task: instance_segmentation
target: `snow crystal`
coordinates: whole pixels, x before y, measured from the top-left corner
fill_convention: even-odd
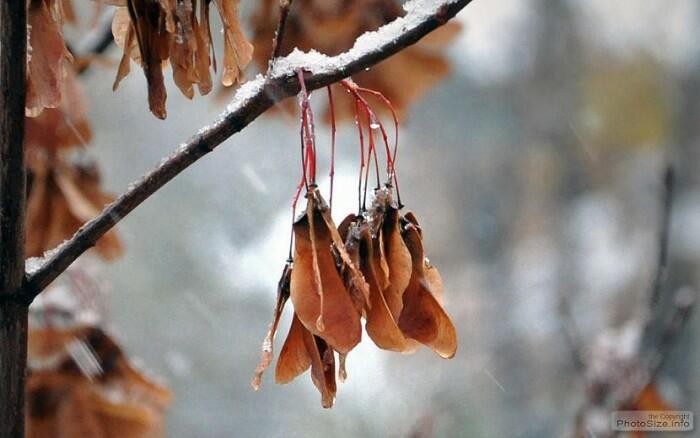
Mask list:
[[[25,262],[26,272],[30,275],[31,275],[37,271],[43,265],[45,261],[43,257],[34,257],[27,259]]]

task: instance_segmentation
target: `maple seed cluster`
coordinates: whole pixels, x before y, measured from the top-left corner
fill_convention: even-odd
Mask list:
[[[293,221],[293,252],[284,267],[279,284],[273,320],[262,346],[262,358],[251,384],[257,390],[260,386],[263,373],[272,361],[274,339],[285,303],[291,298],[294,309],[292,323],[277,362],[275,376],[276,383],[287,383],[310,368],[312,381],[321,393],[322,407],[332,408],[336,393],[336,352],[338,365],[338,379],[342,382],[346,377],[345,362],[347,354],[360,342],[362,335],[361,319],[365,318],[365,331],[379,348],[404,353],[413,353],[423,344],[445,359],[453,357],[457,348],[456,330],[442,306],[443,285],[438,270],[430,264],[424,253],[422,229],[414,213],[401,214],[401,205],[394,168],[396,149],[391,153],[383,126],[362,94],[375,94],[373,90],[365,90],[348,80],[341,83],[356,100],[356,119],[360,134],[361,158],[358,198],[359,213],[348,215],[337,228],[331,216],[331,207],[322,196],[315,182],[315,137],[313,133],[313,118],[300,72],[302,87],[301,109],[302,179],[297,191],[297,199],[302,188],[306,189],[306,207],[303,213]],[[376,128],[383,134],[387,163],[387,182],[376,186],[368,209],[366,203],[367,185],[371,168],[375,169],[379,182],[379,162],[373,132]],[[364,145],[363,124],[367,126],[368,146]],[[392,108],[383,96],[375,96]],[[333,101],[329,90],[331,113]],[[393,199],[396,188],[398,202]]]

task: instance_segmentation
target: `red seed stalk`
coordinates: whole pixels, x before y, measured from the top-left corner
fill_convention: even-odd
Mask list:
[[[402,207],[398,178],[395,169],[396,156],[398,151],[398,118],[392,104],[382,93],[369,89],[358,86],[350,80],[344,80],[340,83],[355,97],[356,109],[356,114],[360,111],[356,108],[361,106],[367,115],[370,134],[372,130],[372,125],[377,125],[380,130],[384,144],[387,160],[387,184],[393,184],[396,188],[397,198],[399,207]],[[387,132],[381,120],[373,110],[365,98],[361,96],[360,92],[369,94],[378,98],[385,104],[391,113],[394,122],[395,130],[395,135],[393,153],[390,149]],[[356,123],[360,123],[357,116],[356,117]],[[376,158],[376,148],[375,150],[375,160]]]
[[[399,208],[403,207],[401,200],[398,178],[396,171],[396,163],[398,151],[399,123],[395,109],[389,99],[384,96],[381,92],[374,90],[361,87],[357,87],[357,91],[370,94],[381,100],[389,110],[393,118],[395,130],[395,136],[394,147],[392,157],[392,174],[390,175],[389,182],[393,179],[396,190]],[[382,125],[382,132],[386,143],[386,134]]]
[[[334,185],[335,163],[336,132],[336,127],[335,112],[334,103],[331,86],[326,86],[328,95],[331,119],[331,151],[330,170],[329,174],[330,182],[330,194],[329,201],[330,209],[332,210],[333,201]]]
[[[360,118],[360,103],[358,99],[355,99],[355,123],[358,129],[359,138],[360,142],[360,167],[358,179],[358,211],[362,211],[362,178],[363,172],[365,165],[364,138],[362,126]]]

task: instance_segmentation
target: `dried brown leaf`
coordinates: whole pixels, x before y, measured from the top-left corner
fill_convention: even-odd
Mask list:
[[[42,149],[53,152],[60,149],[64,149],[78,145],[85,145],[92,139],[92,133],[87,118],[87,109],[83,93],[72,69],[68,69],[65,79],[65,91],[60,105],[56,108],[46,108],[37,117],[26,117],[25,122],[25,144],[27,148]]]
[[[311,194],[308,199],[306,212],[294,224],[295,247],[294,256],[294,267],[291,280],[291,296],[295,311],[306,328],[316,335],[321,337],[338,352],[347,353],[360,341],[361,335],[360,318],[340,275],[331,249],[334,245],[345,253],[343,257],[349,258],[340,238],[334,226],[331,228],[323,217],[323,204],[319,204],[317,195]]]
[[[384,255],[388,269],[388,284],[383,290],[383,294],[394,319],[398,319],[403,305],[403,301],[402,296],[409,283],[412,269],[411,256],[401,236],[398,209],[391,205],[389,205],[386,210],[381,232],[381,240],[383,244]]]
[[[65,62],[73,60],[65,45],[62,32],[63,16],[60,0],[29,0],[27,9],[28,39],[27,74],[27,90],[25,108],[26,115],[32,117],[39,115],[46,108],[57,108],[61,103],[64,90],[64,78],[66,73]]]
[[[444,358],[452,358],[457,350],[457,338],[455,329],[450,319],[431,291],[431,286],[425,276],[425,258],[421,238],[416,228],[412,225],[407,225],[404,232],[404,240],[411,254],[413,268],[410,282],[403,296],[403,309],[399,318],[398,324],[404,334],[431,348],[439,355]]]
[[[202,95],[209,93],[212,88],[211,67],[216,71],[216,62],[210,29],[209,8],[212,0],[128,0],[125,7],[118,10],[113,21],[113,32],[118,45],[124,50],[113,88],[117,88],[120,82],[130,71],[129,58],[142,66],[148,85],[149,108],[158,118],[166,118],[166,93],[162,69],[169,60],[175,84],[186,97],[193,98],[195,84]],[[241,30],[239,19],[239,0],[214,0],[223,23],[224,51],[224,68],[222,74],[222,83],[227,86],[244,81],[243,71],[252,58],[253,47],[247,40]]]
[[[75,167],[44,157],[34,155],[30,157],[29,164],[32,174],[32,182],[27,207],[27,223],[26,252],[28,257],[38,257],[48,250],[54,248],[70,237],[86,222],[94,218],[113,198],[101,191],[99,175],[95,168],[80,166]],[[95,249],[103,258],[110,260],[117,257],[123,253],[123,248],[115,231],[110,231],[97,241]]]
[[[68,437],[78,436],[107,437],[129,436],[150,437],[162,436],[164,411],[173,398],[168,389],[154,382],[133,368],[119,346],[99,328],[88,326],[81,326],[68,329],[49,328],[30,330],[28,354],[29,373],[27,385],[27,436],[32,438],[49,436]],[[89,376],[83,375],[80,367],[69,351],[68,345],[80,341],[103,371],[99,375]]]
[[[334,352],[322,338],[312,335],[307,331],[304,337],[304,343],[311,359],[311,375],[312,381],[319,391],[321,395],[321,403],[324,408],[331,408],[334,402],[337,390],[335,379],[335,365]]]
[[[275,372],[275,379],[277,383],[282,384],[288,383],[298,376],[306,371],[311,365],[311,358],[306,348],[304,338],[308,332],[295,313],[292,320],[289,331],[279,355]]]
[[[277,296],[275,308],[273,314],[273,319],[262,345],[262,351],[261,360],[255,370],[254,378],[251,383],[252,387],[257,391],[260,387],[263,373],[269,366],[273,357],[274,340],[282,313],[285,305],[290,295],[290,288],[292,268],[291,263],[286,263],[284,269],[278,284]]]
[[[407,340],[399,328],[396,321],[391,312],[377,277],[380,270],[379,260],[381,256],[377,247],[373,245],[375,240],[371,238],[370,228],[367,222],[356,223],[356,230],[350,231],[360,235],[360,251],[361,269],[370,286],[370,307],[367,313],[365,328],[368,334],[377,346],[383,349],[402,352],[406,352],[409,348]]]

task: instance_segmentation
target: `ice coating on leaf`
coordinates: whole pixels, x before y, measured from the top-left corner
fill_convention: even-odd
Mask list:
[[[454,2],[452,1],[426,0],[414,0],[405,4],[404,8],[407,13],[404,17],[400,17],[378,29],[377,31],[367,32],[358,37],[351,49],[336,56],[328,56],[313,50],[306,52],[296,49],[285,57],[275,59],[272,64],[271,73],[273,77],[287,76],[302,68],[315,74],[327,73],[336,70],[368,54],[377,52],[384,46],[394,41],[401,35],[417,27],[428,17],[436,13],[440,7]]]

